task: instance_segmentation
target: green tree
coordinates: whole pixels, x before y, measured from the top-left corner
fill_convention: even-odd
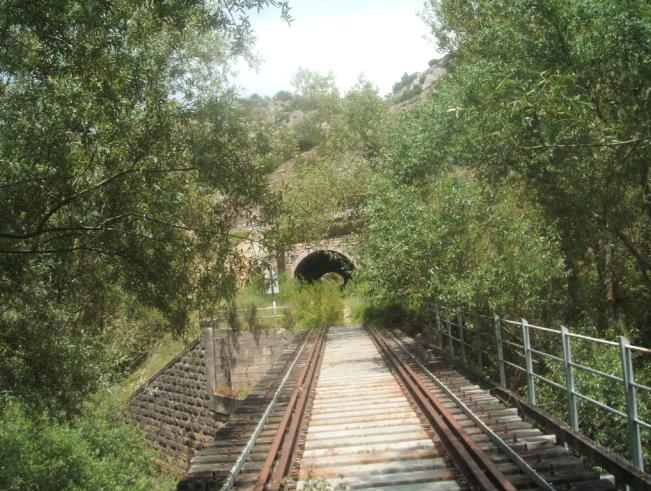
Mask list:
[[[357,84],[350,89],[341,100],[339,113],[332,120],[330,133],[320,153],[333,159],[338,159],[345,155],[359,157],[371,163],[381,156],[385,142],[385,132],[388,116],[388,104],[379,96],[377,88],[361,77]]]
[[[22,396],[37,405],[74,409],[103,376],[102,336],[113,316],[113,296],[107,294],[110,285],[123,290],[134,302],[157,310],[176,331],[185,328],[190,310],[227,294],[232,289],[236,260],[232,257],[227,231],[238,209],[258,202],[264,194],[264,182],[250,150],[250,132],[222,82],[229,58],[246,52],[252,36],[245,9],[277,5],[287,14],[286,2],[271,0],[230,0],[218,3],[197,1],[145,2],[47,1],[35,3],[7,0],[0,1],[0,284],[0,389]]]
[[[294,93],[290,108],[300,111],[301,115],[293,128],[297,136],[299,149],[305,151],[321,144],[325,137],[335,114],[339,111],[340,95],[335,83],[335,76],[331,73],[325,75],[302,68],[293,76],[292,82]]]
[[[497,183],[516,176],[529,187],[528,201],[544,208],[547,219],[557,224],[566,265],[569,269],[567,321],[575,322],[586,315],[596,320],[602,334],[608,328],[617,331],[639,332],[648,343],[648,305],[651,300],[651,180],[649,172],[649,149],[651,145],[651,101],[649,90],[651,79],[651,9],[645,0],[619,3],[590,0],[567,2],[552,0],[519,0],[461,3],[450,0],[433,0],[428,17],[441,48],[447,50],[450,72],[415,119],[411,136],[405,136],[398,157],[406,154],[405,166],[393,166],[407,178],[432,174],[441,164],[459,164],[476,167],[484,178]]]
[[[397,185],[390,179],[379,180],[366,212],[367,226],[360,235],[358,252],[362,258],[359,278],[372,302],[378,305],[400,304],[415,308],[426,302],[437,302],[454,306],[471,306],[479,309],[513,313],[525,311],[533,317],[541,318],[556,307],[560,296],[555,292],[563,282],[564,271],[555,235],[547,227],[538,210],[522,208],[521,201],[524,191],[515,187],[500,192],[487,188],[467,170],[452,170],[441,175],[434,181],[420,185]]]
[[[267,233],[267,239],[274,243],[273,250],[283,250],[289,243],[318,241],[326,237],[354,232],[360,226],[361,214],[360,206],[367,197],[371,176],[368,164],[358,157],[352,156],[348,157],[344,156],[335,162],[326,156],[297,161],[292,170],[292,175],[287,178],[277,197],[276,207],[271,210],[269,220],[275,225]]]
[[[316,241],[328,236],[353,233],[363,226],[363,208],[371,190],[371,181],[375,178],[372,166],[382,155],[384,142],[384,132],[388,111],[387,104],[378,96],[377,89],[367,81],[362,79],[342,98],[338,100],[329,120],[330,129],[323,142],[314,152],[296,159],[290,175],[284,179],[277,204],[271,215],[275,228],[267,236],[275,238],[277,250],[298,241]]]

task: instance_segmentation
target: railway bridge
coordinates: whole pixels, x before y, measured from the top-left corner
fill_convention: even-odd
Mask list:
[[[644,472],[635,431],[649,424],[636,414],[631,429],[632,460],[617,456],[582,435],[577,414],[572,414],[569,426],[557,421],[536,405],[536,384],[548,379],[536,371],[535,355],[552,355],[535,346],[537,328],[560,334],[563,353],[569,354],[571,342],[586,337],[531,325],[522,320],[518,323],[461,312],[437,310],[434,320],[422,336],[411,338],[400,332],[348,326],[309,331],[282,352],[266,375],[192,461],[186,476],[178,483],[178,490],[372,489],[385,491],[482,489],[489,490],[541,489],[609,490],[624,486],[634,489],[651,489],[651,475]],[[521,369],[527,381],[527,399],[506,388],[506,376]],[[624,342],[619,347],[623,353],[651,352]],[[627,392],[631,387],[625,355],[622,382]],[[562,385],[569,396],[583,396],[576,388]],[[570,360],[569,369],[588,368]],[[651,388],[632,382],[636,391]],[[511,335],[509,329],[514,326],[521,339]],[[518,349],[525,359],[517,362]],[[577,404],[571,397],[566,403]]]

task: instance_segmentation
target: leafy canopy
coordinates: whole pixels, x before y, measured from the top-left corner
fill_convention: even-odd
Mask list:
[[[140,2],[129,0],[106,2],[73,0],[33,2],[2,0],[0,6],[0,286],[0,389],[19,394],[38,404],[75,408],[103,374],[101,349],[107,325],[115,320],[115,287],[135,303],[162,313],[164,323],[179,331],[186,326],[190,310],[230,293],[237,261],[231,254],[227,231],[233,216],[242,208],[256,203],[264,196],[264,180],[255,161],[245,118],[235,108],[223,82],[231,57],[245,53],[252,36],[246,10],[277,5],[287,14],[285,1],[256,0]]]

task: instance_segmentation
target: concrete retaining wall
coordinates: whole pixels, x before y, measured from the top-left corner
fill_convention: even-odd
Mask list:
[[[209,323],[204,323],[200,338],[196,340],[133,394],[128,403],[128,412],[145,431],[148,439],[160,449],[162,456],[180,469],[185,470],[190,458],[208,441],[214,439],[216,433],[240,401],[265,374],[286,346],[295,345],[298,339],[297,333],[282,330],[234,331],[219,329]]]

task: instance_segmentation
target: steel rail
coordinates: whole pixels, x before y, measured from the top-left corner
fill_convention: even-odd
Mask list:
[[[304,341],[287,370],[266,408],[255,429],[235,462],[229,471],[227,476],[219,491],[228,491],[232,489],[241,470],[255,444],[270,413],[295,366],[309,340],[309,337]]]
[[[322,357],[325,344],[326,329],[322,329],[317,338],[308,357],[305,365],[299,376],[297,383],[277,429],[271,447],[268,452],[254,489],[255,491],[272,490],[279,490],[283,480],[289,469],[291,456],[294,452],[300,426],[303,421],[307,399],[311,389],[315,382],[318,367]]]
[[[526,474],[530,476],[536,485],[546,490],[553,491],[554,487],[550,484],[497,434],[489,427],[462,401],[441,381],[430,371],[394,336],[390,334],[390,338],[413,360],[419,368],[425,372],[431,380],[451,398],[462,410],[508,457],[517,466]]]
[[[497,467],[481,448],[472,439],[460,424],[444,406],[442,402],[426,387],[410,366],[403,362],[385,340],[374,329],[369,329],[370,334],[384,355],[386,360],[396,371],[400,378],[433,425],[434,430],[438,433],[450,451],[458,465],[468,473],[470,478],[483,490],[491,490],[516,491],[515,487]]]

